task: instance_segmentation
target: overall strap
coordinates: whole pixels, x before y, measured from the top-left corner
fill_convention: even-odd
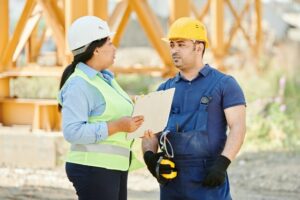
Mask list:
[[[199,108],[201,108],[204,104],[204,108],[206,109],[210,101],[211,103],[212,99],[212,93],[216,86],[221,80],[221,79],[225,77],[226,75],[223,74],[219,72],[217,72],[216,77],[215,76],[212,82],[205,91],[202,96],[200,100],[200,103]]]
[[[216,76],[213,80],[213,81],[209,87],[208,87],[204,93],[204,95],[210,96],[213,91],[215,87],[219,82],[219,80],[220,82],[222,78],[226,76],[226,75],[223,74],[219,72],[217,72]]]

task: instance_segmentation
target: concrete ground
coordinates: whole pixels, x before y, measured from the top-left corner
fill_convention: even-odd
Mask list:
[[[233,199],[242,200],[299,200],[300,192],[300,176],[299,172],[300,160],[300,156],[299,152],[263,152],[257,153],[245,152],[236,159],[229,168],[229,172],[232,194]],[[77,199],[71,184],[67,180],[63,167],[60,167],[53,170],[23,169],[19,168],[8,168],[2,167],[0,170],[0,200],[66,200]],[[155,181],[145,169],[130,173],[128,185],[128,200],[152,200],[159,199],[159,195],[158,186]]]

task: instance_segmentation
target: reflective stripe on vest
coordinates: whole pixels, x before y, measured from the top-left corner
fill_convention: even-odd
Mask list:
[[[84,144],[86,145],[80,144],[72,144],[71,146],[71,150],[74,151],[87,152],[91,152],[104,153],[118,155],[128,157],[130,156],[130,151],[128,148],[124,148],[119,146],[107,144]]]

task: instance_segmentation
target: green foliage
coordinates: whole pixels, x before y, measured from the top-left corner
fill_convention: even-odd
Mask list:
[[[12,79],[11,82],[11,95],[15,97],[22,98],[29,98],[48,99],[52,99],[56,98],[58,89],[59,87],[59,81],[57,78],[49,77],[18,77],[20,78]]]
[[[157,89],[159,82],[162,82],[162,78],[149,76],[145,75],[132,74],[130,75],[118,75],[116,78],[118,82],[124,90],[130,94],[131,95],[139,95],[148,93]]]
[[[290,75],[285,71],[270,67],[260,73],[242,81],[242,85],[247,85],[244,87],[248,102],[247,115],[247,134],[245,147],[253,150],[282,149],[300,149],[299,122],[299,114],[300,110],[297,104],[300,99],[300,85],[296,81],[296,73]]]

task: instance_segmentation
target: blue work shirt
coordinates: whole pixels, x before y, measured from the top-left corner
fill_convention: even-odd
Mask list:
[[[95,143],[102,140],[106,139],[108,136],[108,128],[106,122],[88,123],[89,116],[99,116],[104,112],[106,104],[103,96],[98,89],[91,85],[80,77],[74,77],[67,81],[63,87],[59,95],[62,105],[62,120],[63,132],[65,139],[69,142],[73,144],[86,144]],[[106,70],[98,71],[94,69],[83,63],[78,63],[76,67],[83,71],[89,78],[94,78],[92,77],[98,76],[105,80],[109,84],[112,86],[111,82],[114,77],[110,71]]]
[[[230,107],[241,105],[246,105],[245,98],[242,90],[237,82],[232,76],[226,75],[214,86],[211,95],[212,99],[208,105],[208,116],[207,129],[210,151],[213,154],[218,154],[223,147],[227,138],[226,132],[227,130],[227,122],[225,116],[224,110]],[[168,80],[159,86],[158,90],[165,90],[176,86],[174,97],[171,109],[171,113],[178,115],[189,113],[197,112],[200,104],[201,98],[204,92],[212,83],[217,72],[207,64],[199,71],[199,75],[190,81],[186,79],[179,73],[173,78]],[[189,121],[184,125],[189,129],[193,128],[196,121]],[[178,127],[181,132],[180,127]]]

